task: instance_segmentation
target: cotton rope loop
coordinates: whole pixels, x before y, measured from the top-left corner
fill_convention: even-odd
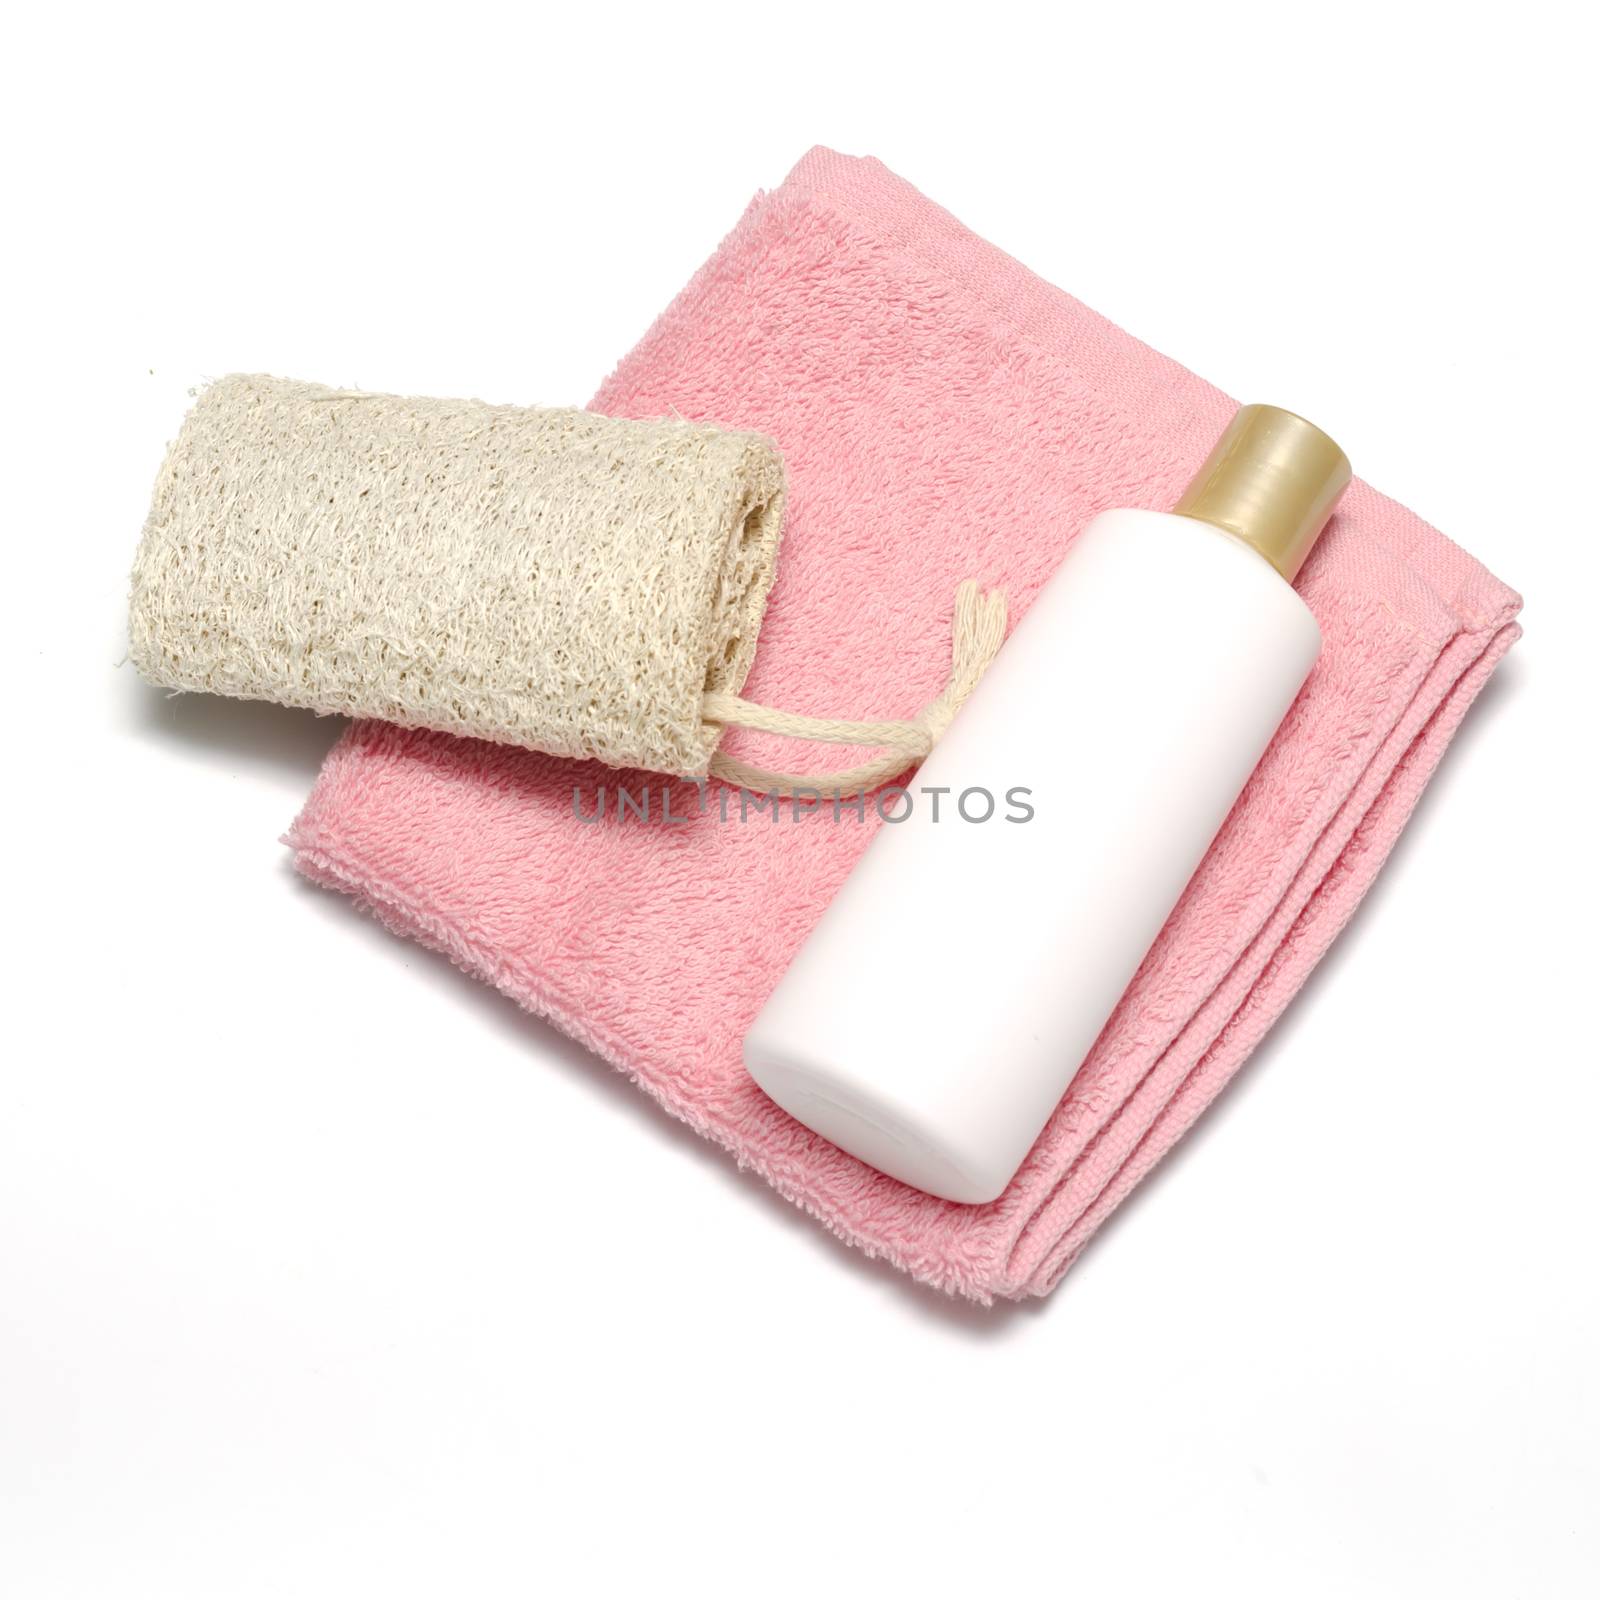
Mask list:
[[[906,771],[932,750],[993,660],[1003,643],[1007,616],[1006,597],[1000,590],[981,595],[978,585],[969,579],[957,589],[953,628],[951,673],[943,692],[910,720],[860,721],[810,717],[768,708],[727,693],[707,692],[702,702],[702,715],[708,723],[742,727],[815,742],[886,747],[885,754],[861,765],[833,772],[806,774],[781,772],[753,766],[716,750],[711,757],[708,775],[734,785],[769,794],[843,798],[875,788]]]
[[[775,571],[786,491],[783,461],[771,439],[680,419],[626,420],[589,413],[348,391],[264,376],[234,375],[203,390],[161,467],[135,565],[130,606],[130,655],[144,677],[171,690],[212,692],[462,735],[648,772],[714,779],[776,795],[848,796],[883,784],[926,756],[995,655],[1005,631],[1005,599],[965,582],[957,595],[950,679],[942,693],[912,720],[851,721],[793,715],[741,700]],[[880,756],[842,771],[810,775],[765,770],[719,752],[728,727],[882,749]]]

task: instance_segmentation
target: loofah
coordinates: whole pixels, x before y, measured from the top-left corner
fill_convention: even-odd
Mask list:
[[[702,716],[705,695],[736,696],[750,668],[775,564],[784,504],[783,462],[769,439],[679,420],[622,421],[579,410],[546,410],[345,391],[262,376],[228,376],[204,390],[161,468],[132,579],[130,654],[143,676],[169,689],[207,691],[478,737],[559,755],[688,776],[704,774],[725,726]]]
[[[130,610],[131,656],[144,677],[169,688],[257,698],[684,777],[707,777],[775,793],[851,794],[883,784],[927,754],[1000,648],[1006,620],[1005,598],[968,582],[957,588],[949,679],[942,693],[911,720],[848,721],[796,715],[740,699],[774,574],[785,496],[783,461],[766,437],[680,421],[620,421],[586,411],[533,409],[345,391],[261,376],[230,376],[204,391],[164,462],[136,562]],[[732,725],[815,742],[882,746],[875,759],[818,775],[773,771],[720,755],[716,746]]]

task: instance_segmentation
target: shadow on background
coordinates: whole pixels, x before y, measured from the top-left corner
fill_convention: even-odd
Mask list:
[[[126,723],[137,736],[172,744],[183,757],[232,770],[258,770],[303,779],[307,790],[332,746],[348,724],[348,720],[259,701],[196,693],[175,693],[147,684],[127,665],[119,675]]]

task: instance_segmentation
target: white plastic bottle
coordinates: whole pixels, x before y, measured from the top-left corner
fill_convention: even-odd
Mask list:
[[[976,1204],[997,1198],[1012,1177],[1082,1063],[1298,692],[1320,649],[1319,628],[1290,584],[1351,476],[1343,451],[1309,422],[1273,407],[1242,408],[1173,513],[1115,509],[1090,522],[931,756],[886,811],[886,821],[746,1035],[744,1061],[761,1088],[800,1121],[880,1170],[939,1197]]]

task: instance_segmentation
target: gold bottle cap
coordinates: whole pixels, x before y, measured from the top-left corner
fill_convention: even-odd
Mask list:
[[[1173,510],[1217,525],[1252,545],[1292,583],[1352,476],[1349,460],[1337,444],[1317,427],[1294,413],[1266,405],[1247,405],[1239,410]]]

